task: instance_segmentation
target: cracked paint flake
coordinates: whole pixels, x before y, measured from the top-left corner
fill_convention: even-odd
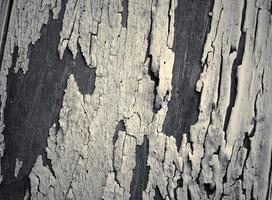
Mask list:
[[[98,3],[91,3],[100,8],[97,26],[97,32],[92,32],[89,28],[79,30],[76,24],[81,24],[75,20],[87,20],[82,14],[81,6],[86,6],[87,2],[75,1],[68,1],[64,17],[63,29],[59,46],[60,57],[67,46],[75,56],[77,50],[75,45],[80,38],[79,34],[91,34],[92,40],[89,45],[91,61],[95,60],[95,64],[90,64],[96,67],[96,91],[91,95],[80,95],[73,76],[69,78],[60,115],[60,129],[55,131],[53,126],[48,140],[47,157],[51,160],[54,177],[61,182],[53,186],[56,199],[65,199],[67,194],[72,194],[77,199],[97,199],[101,197],[108,199],[115,198],[130,199],[130,184],[136,164],[136,145],[142,145],[145,136],[151,134],[155,124],[154,115],[152,111],[153,103],[155,97],[153,93],[154,83],[148,73],[149,64],[153,65],[153,60],[148,60],[142,49],[148,48],[148,34],[153,34],[152,38],[159,37],[155,40],[154,46],[160,45],[161,51],[148,52],[157,59],[156,64],[160,69],[159,76],[161,81],[157,88],[162,107],[158,119],[162,119],[167,107],[168,97],[164,97],[168,91],[170,97],[172,68],[174,58],[174,54],[169,47],[173,35],[171,26],[168,32],[168,18],[170,1],[165,1],[158,5],[149,0],[145,4],[128,2],[127,28],[123,27],[120,13],[118,7],[121,3],[116,3],[104,1],[102,5]],[[121,119],[125,129],[114,133],[114,128]],[[98,15],[91,10],[84,10],[88,16]],[[131,61],[131,52],[138,52],[138,56]],[[88,57],[80,45],[85,60],[88,65]],[[163,26],[167,30],[161,34],[158,32]],[[150,23],[158,24],[151,30]],[[173,5],[169,12],[174,9],[175,1],[171,1]],[[166,21],[161,23],[162,16],[166,17]],[[162,44],[158,43],[162,38],[166,42]],[[112,12],[109,21],[108,12]],[[35,197],[35,192],[31,191],[31,195]],[[112,10],[108,11],[109,6],[113,6]],[[112,146],[113,136],[115,141]],[[87,122],[81,121],[86,118]],[[150,12],[153,6],[154,11]],[[127,68],[132,69],[127,72]]]
[[[171,99],[173,68],[175,57],[173,50],[175,23],[175,10],[179,1],[173,0],[145,0],[139,1],[131,0],[95,1],[67,0],[58,49],[59,57],[63,59],[64,51],[68,48],[75,59],[79,50],[82,54],[88,66],[96,69],[96,88],[93,94],[82,94],[73,74],[69,76],[58,121],[49,130],[48,146],[46,152],[51,165],[44,166],[40,155],[29,176],[31,183],[31,199],[130,199],[132,195],[130,191],[136,167],[137,147],[143,145],[146,137],[148,141],[148,155],[146,164],[149,169],[147,183],[142,192],[142,199],[269,199],[271,195],[271,154],[272,146],[270,130],[271,118],[271,71],[269,67],[272,62],[270,54],[272,47],[271,2],[267,0],[245,1],[224,0],[214,1],[210,31],[207,36],[201,60],[202,72],[196,86],[196,90],[201,96],[197,122],[190,127],[189,133],[180,132],[182,140],[178,142],[175,137],[165,135],[163,126]],[[49,10],[53,9],[54,17],[57,17],[59,6],[53,7],[60,2],[43,1],[41,19],[32,35],[29,31],[33,28],[25,27],[23,21],[27,11],[22,4],[13,4],[18,6],[10,24],[11,28],[16,23],[23,24],[8,36],[13,39],[6,45],[11,47],[3,61],[1,72],[3,78],[0,91],[2,100],[1,115],[2,120],[5,101],[5,88],[7,69],[12,65],[10,60],[14,45],[18,47],[17,69],[27,72],[27,45],[38,41],[40,26],[47,23]],[[19,37],[20,28],[24,29],[24,34]],[[39,6],[32,4],[34,10]],[[178,149],[177,142],[182,143]]]
[[[0,157],[3,157],[3,152],[5,147],[3,134],[2,133],[5,127],[4,122],[4,112],[6,101],[7,95],[6,91],[7,77],[8,72],[12,65],[12,58],[15,53],[15,48],[19,49],[18,50],[18,57],[16,60],[16,66],[14,69],[16,73],[20,69],[25,73],[27,72],[28,68],[29,61],[28,56],[28,49],[30,44],[34,45],[36,41],[40,38],[40,32],[42,25],[47,24],[49,16],[49,12],[53,11],[53,17],[57,19],[60,8],[60,0],[43,1],[19,0],[17,1],[5,1],[0,6],[6,6],[3,4],[9,4],[8,8],[4,10],[5,7],[1,7],[1,17],[9,12],[9,22],[4,47],[1,40],[1,47],[3,50],[3,56],[1,51],[0,92],[1,97],[0,120],[0,140],[1,146],[0,148],[1,152]],[[5,21],[6,19],[1,18],[1,23]],[[1,29],[1,38],[2,40],[2,32],[3,33]]]
[[[22,168],[23,161],[21,161],[18,159],[16,159],[16,163],[15,167],[14,176],[17,177],[20,171],[21,166]]]

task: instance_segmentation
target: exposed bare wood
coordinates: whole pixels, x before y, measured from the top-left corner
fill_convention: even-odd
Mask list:
[[[272,45],[271,0],[246,0],[242,1],[228,0],[205,1],[173,0],[84,0],[49,0],[45,1],[17,0],[12,3],[12,9],[8,9],[11,1],[1,1],[0,28],[1,46],[4,50],[0,73],[1,115],[0,127],[2,150],[0,195],[4,198],[48,200],[55,199],[186,199],[245,199],[271,200],[272,138],[271,132],[272,120],[272,82],[271,59]],[[19,192],[10,194],[16,186]]]

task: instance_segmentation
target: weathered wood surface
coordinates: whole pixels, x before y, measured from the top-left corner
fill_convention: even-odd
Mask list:
[[[0,130],[1,170],[0,199],[35,199],[39,200],[86,199],[222,199],[266,200],[271,199],[272,107],[272,60],[271,55],[272,49],[271,0],[205,0],[59,0],[1,0],[0,5],[0,53],[1,57],[0,86],[1,103]]]

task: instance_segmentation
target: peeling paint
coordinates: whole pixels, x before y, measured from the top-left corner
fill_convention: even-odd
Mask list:
[[[12,7],[10,11],[10,16],[6,38],[5,40],[3,57],[1,58],[0,87],[1,102],[0,117],[1,154],[1,158],[3,156],[4,144],[4,138],[2,134],[4,127],[4,110],[7,96],[6,92],[7,76],[9,69],[12,65],[12,56],[14,52],[16,46],[18,50],[18,57],[16,60],[16,66],[14,69],[17,73],[20,68],[25,74],[28,69],[29,58],[28,60],[28,48],[30,44],[34,44],[39,39],[40,35],[39,35],[42,25],[47,23],[49,16],[50,9],[54,14],[54,18],[57,18],[59,10],[59,4],[54,1],[49,1],[45,2],[39,1],[15,1],[12,3],[9,1],[4,1],[9,3]],[[30,15],[28,12],[30,7],[32,11]],[[1,49],[3,48],[1,40]],[[24,23],[28,20],[28,24]]]
[[[28,58],[29,44],[35,45],[44,40],[42,24],[51,25],[49,10],[52,10],[54,19],[61,13],[60,37],[54,44],[55,54],[61,64],[65,70],[58,74],[64,75],[57,115],[44,132],[48,133],[46,152],[39,156],[29,175],[31,187],[24,192],[25,198],[38,199],[139,199],[269,199],[271,195],[271,158],[272,146],[270,130],[272,107],[271,100],[271,55],[272,45],[271,2],[267,0],[245,1],[224,0],[214,1],[211,12],[212,1],[202,3],[172,0],[122,0],[87,1],[79,0],[68,0],[60,11],[60,1],[48,2],[42,1],[41,8],[43,8],[35,34],[29,32],[34,27],[24,27],[23,19],[27,20],[29,16],[17,20],[18,16],[25,16],[27,12],[19,2],[11,11],[16,14],[11,18],[10,27],[16,26],[15,22],[23,25],[8,32],[7,38],[16,40],[8,40],[1,70],[1,114],[2,120],[8,97],[10,84],[7,80],[12,73],[7,70],[11,68],[14,49],[18,45],[15,72],[25,78],[32,71],[31,62],[36,59]],[[18,158],[11,174],[19,177],[27,160]],[[190,15],[190,9],[199,12],[198,8],[204,12],[195,17]],[[81,82],[95,74],[95,83]],[[193,27],[201,22],[198,20],[204,20],[202,26],[209,25],[203,29]],[[74,60],[72,67],[66,62],[69,54],[69,61]],[[39,6],[29,1],[35,11]],[[91,75],[86,75],[89,70],[93,70]],[[1,132],[5,129],[2,121]],[[78,72],[80,66],[86,67]],[[78,55],[81,61],[77,64]],[[21,31],[26,31],[19,37]],[[21,39],[28,36],[27,40]]]

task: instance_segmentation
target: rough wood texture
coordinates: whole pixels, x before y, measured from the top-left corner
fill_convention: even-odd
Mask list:
[[[272,80],[271,59],[272,45],[271,2],[267,0],[217,0],[213,1],[189,0],[50,0],[16,0],[0,4],[9,14],[0,14],[2,53],[0,78],[1,110],[1,172],[0,199],[35,199],[39,200],[86,199],[200,199],[255,199],[266,200],[271,199],[272,139],[271,131],[272,121]],[[8,30],[4,24],[10,14]],[[5,9],[12,4],[12,9]]]

